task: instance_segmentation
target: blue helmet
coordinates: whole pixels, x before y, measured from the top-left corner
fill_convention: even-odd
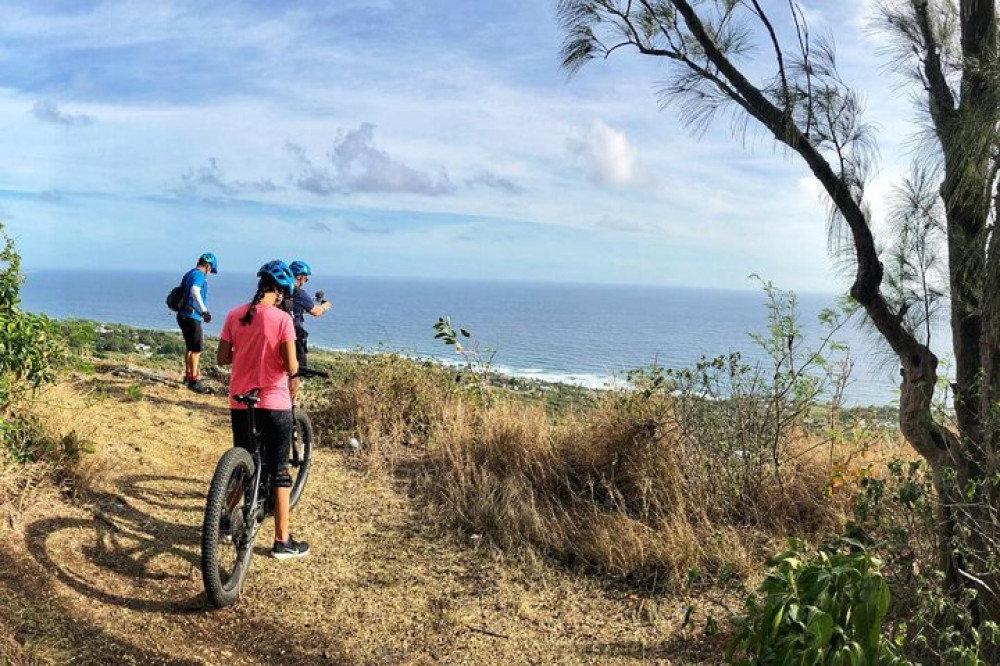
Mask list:
[[[294,277],[290,269],[282,260],[272,260],[261,267],[256,275],[261,278],[269,277],[290,296],[295,290]]]
[[[218,263],[215,255],[211,252],[206,252],[199,257],[199,263],[209,265],[211,270],[211,273],[216,274],[218,273]]]
[[[292,273],[296,277],[301,275],[306,276],[311,276],[311,267],[307,262],[300,260],[294,260],[289,266]]]

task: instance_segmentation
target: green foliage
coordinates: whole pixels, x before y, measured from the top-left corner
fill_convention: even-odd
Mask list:
[[[13,397],[26,387],[34,389],[53,378],[53,367],[61,357],[62,348],[53,332],[51,323],[46,316],[27,313],[20,309],[20,287],[23,281],[20,271],[20,256],[16,251],[12,239],[4,233],[0,223],[0,238],[3,242],[3,248],[0,252],[0,406],[10,403]],[[4,413],[0,407],[0,419]]]
[[[106,356],[114,354],[132,354],[141,353],[148,356],[177,356],[183,354],[185,349],[182,338],[173,332],[144,329],[136,329],[122,324],[101,324],[90,320],[68,319],[57,322],[56,327],[61,337],[72,352],[79,356]]]
[[[789,550],[774,557],[768,563],[773,568],[759,588],[759,596],[752,596],[747,600],[746,615],[735,618],[739,629],[727,646],[726,658],[729,663],[745,665],[755,664],[865,665],[900,665],[910,663],[898,655],[898,646],[883,636],[882,625],[890,606],[890,590],[879,570],[880,564],[858,541],[844,540],[809,556],[796,542]]]
[[[96,327],[93,321],[71,318],[65,320],[57,321],[56,328],[72,353],[80,355],[93,354],[97,339]]]
[[[16,409],[20,399],[54,377],[54,369],[63,357],[63,348],[48,317],[27,313],[20,309],[20,287],[23,281],[20,269],[20,256],[16,251],[12,239],[4,233],[0,223],[0,239],[4,243],[0,254],[0,450],[4,457],[19,461],[31,458],[39,430],[37,425]]]
[[[922,460],[909,461],[896,459],[888,463],[885,476],[877,476],[870,472],[862,478],[854,505],[854,518],[848,525],[849,534],[865,541],[884,561],[883,571],[897,601],[890,614],[898,626],[898,633],[904,637],[908,657],[921,664],[984,666],[994,663],[1000,643],[1000,633],[996,624],[973,613],[975,590],[966,590],[960,598],[947,592],[936,549],[937,496],[927,464]]]
[[[479,346],[471,343],[463,344],[462,340],[470,340],[472,336],[469,331],[463,328],[456,329],[452,326],[450,317],[440,317],[433,327],[436,332],[434,338],[442,340],[446,345],[453,346],[464,362],[464,372],[455,378],[459,381],[465,381],[475,388],[483,401],[488,403],[490,378],[492,371],[492,361],[495,355],[495,349],[487,348],[481,352]]]
[[[143,398],[142,387],[138,384],[132,384],[126,388],[126,394],[129,400],[133,402],[140,402]]]

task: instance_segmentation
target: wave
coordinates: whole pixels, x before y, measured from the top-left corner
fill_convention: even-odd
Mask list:
[[[504,365],[492,365],[490,371],[506,376],[548,383],[563,384],[592,389],[621,389],[630,387],[628,381],[620,375],[551,370],[535,367],[521,368]],[[461,368],[467,364],[463,361],[452,358],[400,350],[332,347],[319,345],[310,345],[314,349],[338,353],[357,353],[375,355],[382,353],[390,353],[421,362],[430,361],[449,368]]]

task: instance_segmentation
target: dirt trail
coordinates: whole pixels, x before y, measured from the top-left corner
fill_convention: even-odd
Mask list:
[[[43,395],[49,422],[63,433],[72,429],[98,447],[90,463],[96,483],[75,502],[35,495],[19,513],[10,512],[0,527],[0,663],[153,664],[716,664],[719,648],[698,643],[699,627],[679,628],[683,603],[614,591],[541,561],[514,561],[493,549],[425,528],[416,503],[385,473],[367,473],[347,450],[320,445],[304,499],[292,516],[293,531],[312,545],[312,555],[302,561],[278,562],[264,556],[272,529],[266,524],[242,599],[233,609],[208,610],[198,569],[201,511],[214,464],[231,441],[225,398],[195,395],[181,388],[98,375],[64,382]]]

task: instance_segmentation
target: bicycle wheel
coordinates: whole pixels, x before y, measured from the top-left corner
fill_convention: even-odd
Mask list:
[[[226,451],[217,465],[209,490],[202,531],[201,550],[201,563],[203,580],[208,599],[217,609],[229,606],[238,600],[249,566],[253,549],[253,538],[256,534],[256,524],[247,524],[244,508],[254,475],[254,460],[248,451],[238,446]]]
[[[306,413],[302,411],[295,411],[294,431],[290,462],[290,469],[293,481],[291,489],[289,504],[290,508],[294,508],[302,495],[310,470],[313,433],[311,421]]]

